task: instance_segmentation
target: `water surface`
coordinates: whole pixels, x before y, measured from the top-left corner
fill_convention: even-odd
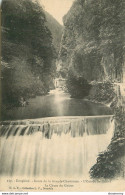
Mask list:
[[[27,119],[31,119],[47,117],[64,116],[87,116],[104,115],[108,115],[112,114],[112,113],[111,109],[101,104],[97,103],[93,103],[93,102],[82,99],[78,99],[70,98],[70,95],[63,92],[58,89],[54,90],[52,90],[48,95],[44,96],[38,96],[29,100],[29,105],[28,105],[25,107],[18,107],[11,109],[7,110],[3,110],[2,116],[2,120],[12,120]]]

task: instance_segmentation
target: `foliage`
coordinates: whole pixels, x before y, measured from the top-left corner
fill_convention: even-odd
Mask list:
[[[114,135],[110,144],[107,149],[108,150],[103,153],[99,154],[96,164],[91,168],[90,173],[91,177],[94,178],[98,179],[103,178],[107,179],[110,178],[110,179],[118,176],[122,174],[120,173],[124,173],[124,161],[122,161],[122,157],[124,157],[125,151],[125,111],[122,110],[122,108],[116,108],[116,106],[114,111],[115,117],[115,126]]]
[[[3,62],[2,69],[2,100],[4,104],[19,104],[20,98],[28,98],[38,94],[46,94],[49,90],[50,82],[52,82],[52,78],[54,77],[56,53],[52,43],[52,36],[50,31],[46,25],[46,18],[44,12],[42,8],[37,1],[27,0],[13,0],[9,1],[7,0],[3,0],[1,8],[2,8],[2,58]],[[5,65],[8,64],[8,66]]]
[[[125,1],[123,0],[118,0],[120,1],[114,0],[115,1],[109,0],[111,1],[107,0],[101,2],[101,17],[102,19],[100,29],[100,41],[101,39],[100,46],[100,51],[103,56],[105,63],[105,65],[108,57],[109,59],[112,54],[113,56],[113,60],[111,66],[111,75],[114,80],[115,77],[115,80],[121,81],[122,67],[124,51],[125,39],[125,23],[124,19],[125,15],[124,8],[125,10]],[[109,66],[109,64],[106,65]],[[114,75],[114,79],[113,77]]]
[[[124,60],[123,58],[124,54],[125,38],[125,11],[124,13],[125,7],[125,0],[104,0],[106,1],[98,0],[76,0],[71,8],[68,13],[64,17],[64,27],[65,25],[62,41],[60,54],[60,58],[63,62],[62,66],[70,67],[71,65],[79,73],[81,68],[81,72],[85,72],[84,75],[89,75],[89,80],[101,80],[99,81],[105,80],[105,77],[108,77],[116,81],[121,81],[122,77],[122,65]],[[93,56],[93,51],[97,54]],[[92,68],[87,69],[88,66]],[[73,59],[78,59],[76,64],[76,60]],[[100,74],[96,73],[100,71]],[[91,50],[90,55],[88,54]],[[94,48],[94,50],[90,49]]]
[[[83,77],[79,77],[75,76],[73,72],[71,71],[69,71],[68,76],[66,83],[67,89],[70,94],[72,98],[83,98],[88,95],[90,90],[91,86]]]
[[[114,135],[107,149],[107,150],[102,153],[99,154],[97,160],[96,164],[90,169],[90,176],[94,179],[112,179],[115,177],[119,176],[124,173],[124,162],[123,158],[125,153],[125,112],[123,109],[122,105],[119,105],[118,102],[120,97],[117,98],[115,93],[114,90],[113,86],[110,82],[107,82],[103,83],[95,84],[95,88],[96,90],[93,90],[89,97],[97,101],[105,103],[104,102],[108,103],[111,102],[111,107],[114,113],[115,127],[114,131]],[[93,98],[92,96],[93,93]]]
[[[53,44],[58,54],[60,47],[61,38],[62,36],[63,26],[58,23],[55,19],[56,18],[52,18],[54,17],[48,13],[49,12],[44,11],[46,17],[47,23],[46,23],[48,27],[52,34],[53,40]]]
[[[70,67],[72,67],[76,73],[77,74],[80,76],[83,76],[86,80],[90,81],[94,80],[98,80],[100,77],[100,76],[104,74],[101,68],[100,67],[100,56],[98,52],[99,52],[97,48],[93,46],[92,47],[90,43],[88,48],[88,45],[82,46],[83,47],[78,47],[74,52],[72,56],[72,61],[70,65]]]
[[[93,100],[99,102],[105,103],[109,103],[112,102],[112,101],[115,97],[115,93],[113,85],[110,81],[104,81],[106,82],[95,83],[97,82],[93,83],[91,92],[90,93],[88,97],[88,99]]]

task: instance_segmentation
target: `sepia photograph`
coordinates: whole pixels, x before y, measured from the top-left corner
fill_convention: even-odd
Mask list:
[[[121,192],[125,191],[125,0],[0,0],[1,29],[1,38],[0,45],[1,49],[0,82],[0,191],[57,192],[61,191],[74,192],[94,192],[117,191]]]

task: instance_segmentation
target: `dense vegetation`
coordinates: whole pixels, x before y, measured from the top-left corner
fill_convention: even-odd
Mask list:
[[[82,77],[76,77],[72,71],[68,73],[68,76],[66,82],[67,89],[72,98],[82,98],[86,97],[89,93],[91,88],[91,86],[87,81],[87,80]]]
[[[88,96],[87,95],[87,99],[97,102],[99,102],[103,103],[108,104],[112,102],[113,102],[116,97],[115,89],[114,88],[113,84],[109,81],[106,81],[102,82],[92,82],[92,85],[91,90]]]
[[[90,173],[91,177],[95,179],[104,179],[102,178],[108,179],[112,179],[112,178],[121,176],[124,177],[125,165],[125,161],[124,157],[125,153],[125,111],[122,110],[122,107],[117,107],[115,104],[114,108],[115,122],[115,126],[114,135],[111,142],[106,151],[102,153],[98,156],[96,164],[91,168]]]
[[[56,52],[54,47],[52,43],[53,42],[52,35],[49,29],[46,24],[47,23],[46,18],[44,12],[42,8],[37,1],[27,0],[13,0],[9,1],[7,0],[3,0],[2,3],[2,65],[2,103],[5,105],[19,105],[21,100],[26,99],[33,96],[41,94],[45,94],[49,91],[50,87],[53,87],[52,80],[54,76],[55,72],[55,68]]]
[[[63,30],[63,26],[62,26],[54,19],[52,15],[51,15],[47,12],[46,11],[44,12],[46,17],[47,23],[46,23],[48,28],[49,28],[52,34],[53,40],[53,44],[57,52],[58,53],[60,49],[60,44]]]
[[[64,30],[63,37],[61,45],[62,45],[60,55],[60,63],[62,67],[61,72],[62,70],[66,73],[70,69],[75,72],[75,75],[82,76],[89,81],[93,81],[94,80],[98,81],[109,80],[118,82],[122,80],[122,66],[124,61],[125,37],[125,11],[125,0],[90,0],[76,0],[66,16],[64,18]]]

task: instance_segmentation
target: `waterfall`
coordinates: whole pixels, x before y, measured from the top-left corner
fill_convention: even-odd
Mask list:
[[[1,127],[0,134],[1,138],[0,157],[0,174],[7,176],[38,176],[36,177],[45,176],[66,176],[68,177],[81,176],[84,178],[88,178],[88,173],[91,167],[96,161],[97,155],[101,152],[105,150],[109,144],[113,135],[114,125],[114,121],[111,116],[87,116],[85,117],[54,117],[30,120],[14,121],[5,121],[1,122]]]

